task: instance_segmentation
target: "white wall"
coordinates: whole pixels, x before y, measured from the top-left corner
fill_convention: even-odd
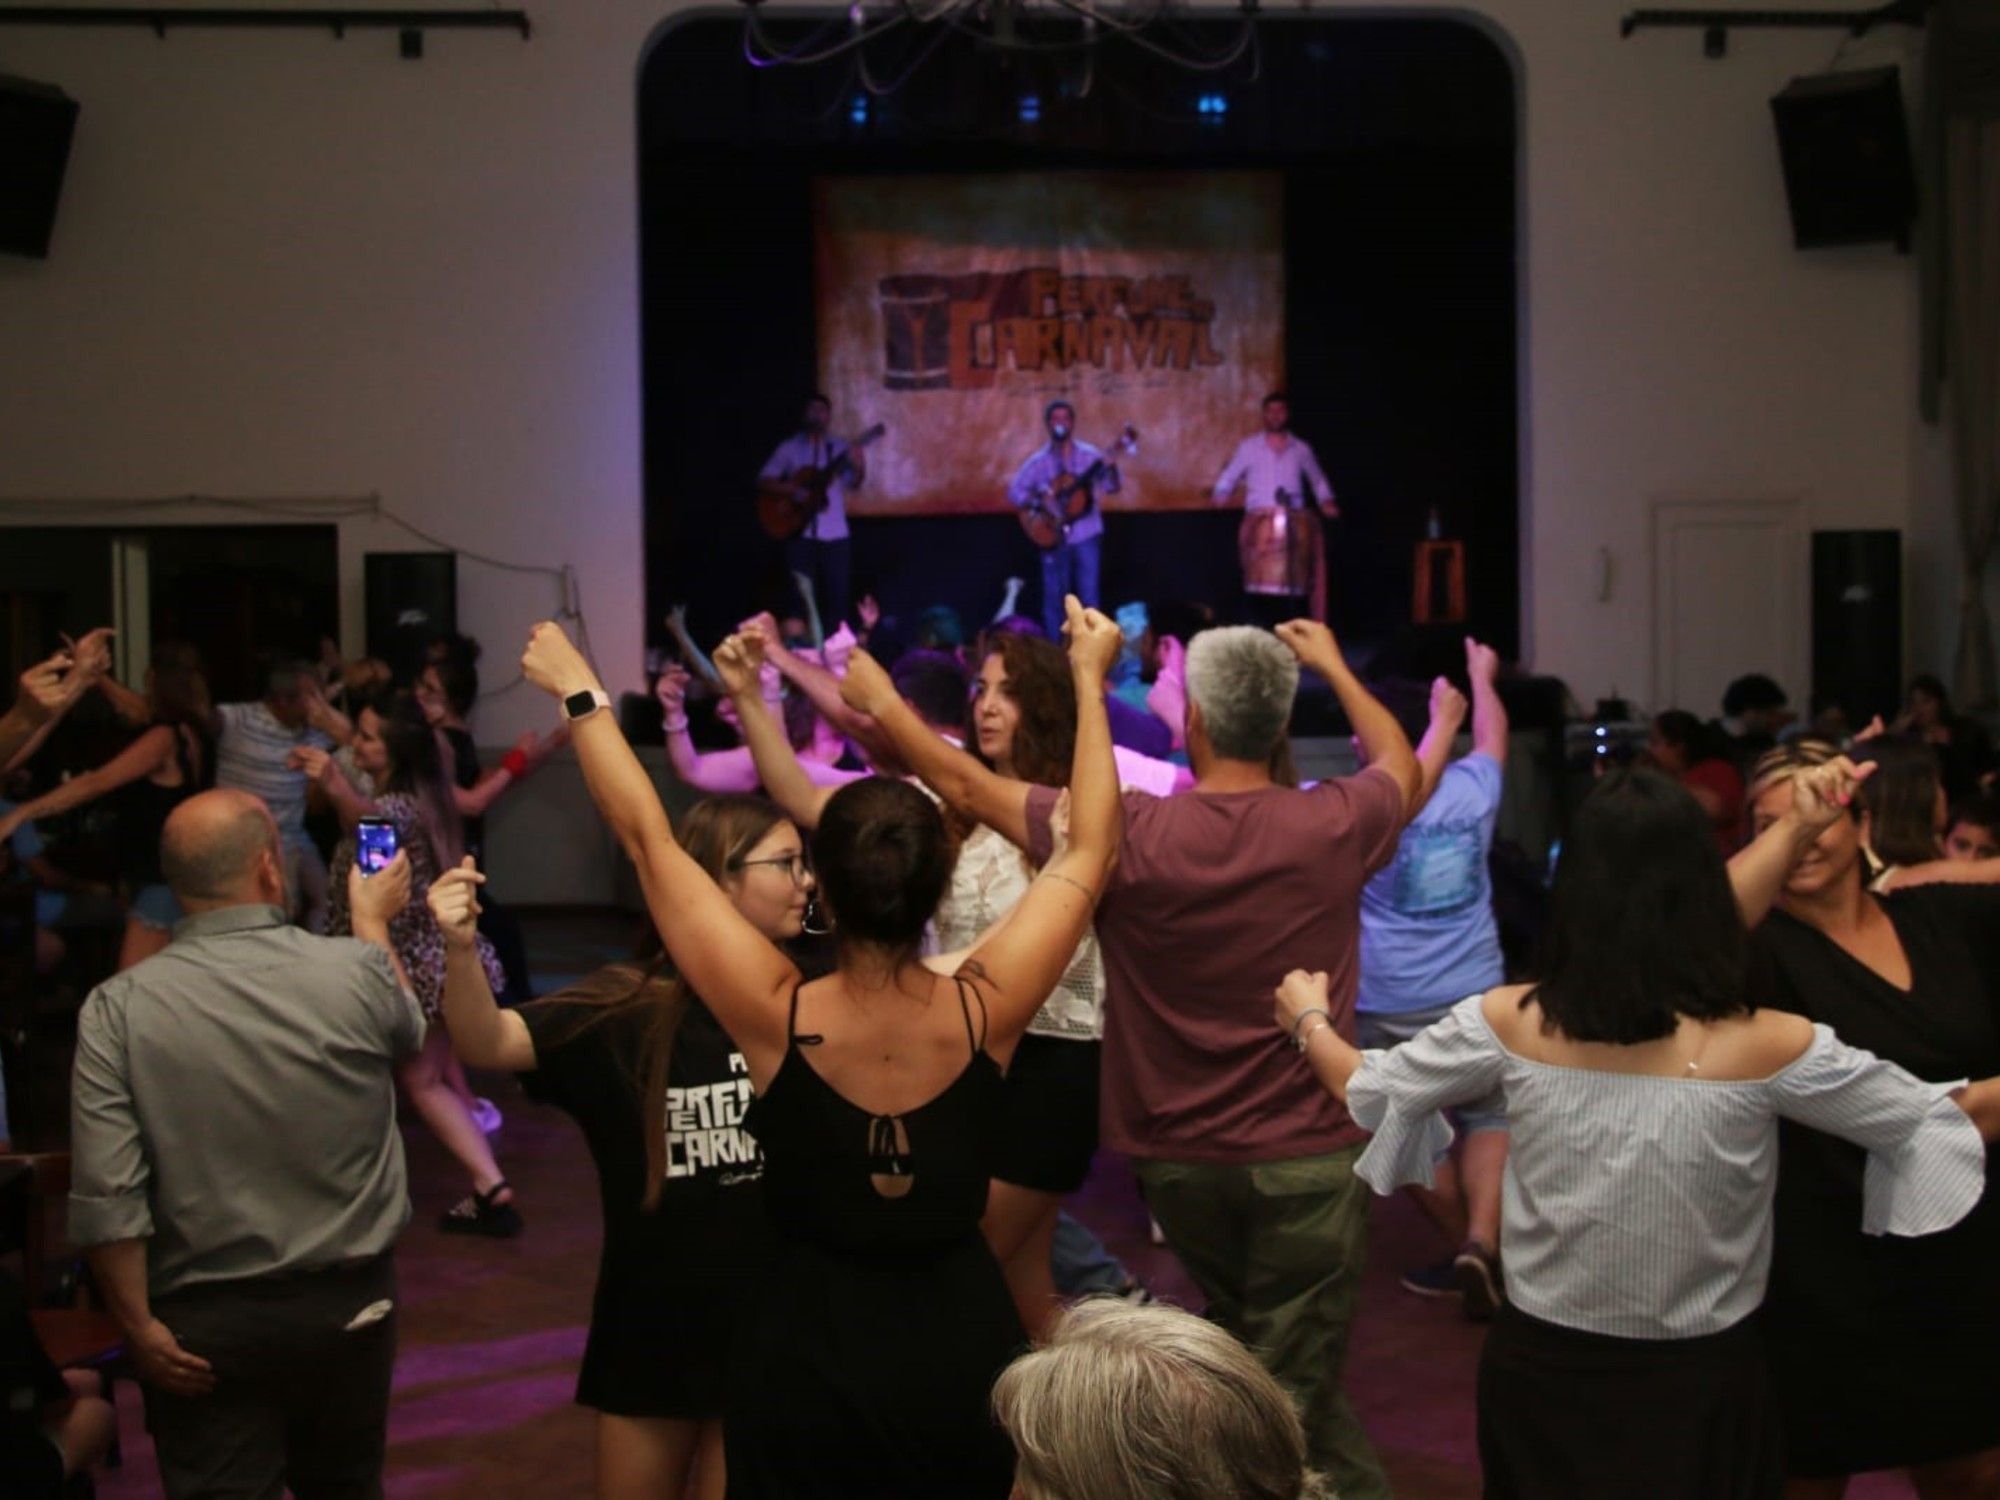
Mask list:
[[[504,33],[432,33],[423,62],[398,60],[393,35],[230,32],[0,31],[0,69],[62,84],[84,107],[51,260],[0,262],[0,495],[369,494],[459,544],[518,560],[574,563],[606,675],[617,684],[637,678],[642,628],[634,85],[644,39],[673,4],[543,0],[529,44]],[[1790,77],[1823,67],[1836,39],[1824,33],[1737,32],[1726,61],[1708,62],[1688,30],[1617,36],[1627,0],[1493,0],[1479,10],[1519,56],[1525,109],[1524,624],[1534,667],[1568,678],[1580,698],[1647,691],[1652,650],[1647,507],[1654,498],[1804,496],[1812,526],[1917,526],[1918,648],[1935,662],[1939,549],[1950,537],[1934,443],[1914,419],[1914,264],[1890,249],[1792,250],[1767,101]],[[549,584],[463,566],[462,620],[488,643],[496,683],[526,625],[555,605]],[[361,553],[414,545],[391,529],[343,525],[345,635],[359,644]],[[481,710],[481,739],[494,744],[547,719],[542,704],[520,691]],[[1849,50],[1850,64],[1911,58],[1914,43],[1894,28]],[[1598,548],[1616,558],[1612,599],[1596,599]]]

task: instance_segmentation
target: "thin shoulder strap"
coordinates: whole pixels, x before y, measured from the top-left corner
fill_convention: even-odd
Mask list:
[[[800,991],[804,980],[795,983],[791,998],[787,1027],[788,1042],[797,1040],[796,1023]]]
[[[975,987],[969,985],[967,980],[955,974],[952,980],[957,987],[970,1045],[975,1056],[984,1050],[987,1025],[987,1013],[985,1003]],[[971,1005],[967,1000],[968,990],[979,1006],[979,1023],[975,1032]]]

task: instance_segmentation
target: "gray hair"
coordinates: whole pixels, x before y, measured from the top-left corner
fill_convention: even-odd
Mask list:
[[[1307,1464],[1303,1425],[1283,1388],[1236,1339],[1196,1315],[1167,1306],[1136,1306],[1105,1297],[1080,1303],[1061,1315],[1046,1346],[1021,1356],[999,1377],[993,1398],[996,1415],[1017,1448],[1016,1491],[1027,1500],[1333,1500],[1333,1491]]]
[[[1188,699],[1200,712],[1209,743],[1220,758],[1265,763],[1287,730],[1298,685],[1299,667],[1294,653],[1271,633],[1255,627],[1241,626],[1209,629],[1196,636],[1187,648],[1186,679]]]
[[[219,819],[170,821],[162,836],[160,853],[162,874],[178,900],[197,903],[226,900],[237,894],[250,874],[258,857],[267,850],[277,854],[277,836],[274,823],[262,804],[249,799],[231,816]]]

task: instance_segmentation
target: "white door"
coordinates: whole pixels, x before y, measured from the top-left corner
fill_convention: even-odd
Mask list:
[[[1723,692],[1731,680],[1754,671],[1776,678],[1795,704],[1803,706],[1808,690],[1808,538],[1801,501],[1789,500],[1661,501],[1653,503],[1654,631],[1653,711],[1682,707],[1707,720],[1719,716]]]

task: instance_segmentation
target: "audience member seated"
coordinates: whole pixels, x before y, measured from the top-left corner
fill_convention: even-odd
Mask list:
[[[1180,1309],[1097,1299],[1075,1305],[1058,1319],[1045,1346],[1019,1357],[1001,1376],[993,1392],[996,1415],[1016,1449],[1015,1494],[1021,1500],[1333,1500],[1334,1492],[1308,1465],[1304,1429],[1287,1393],[1242,1344],[1214,1324]]]
[[[1291,972],[1278,989],[1277,1018],[1322,1082],[1375,1134],[1356,1170],[1379,1191],[1428,1180],[1451,1131],[1437,1111],[1503,1089],[1511,1136],[1503,1241],[1509,1294],[1480,1357],[1478,1431],[1485,1494],[1494,1497],[1774,1497],[1785,1460],[1760,1324],[1778,1182],[1780,1118],[1835,1132],[1868,1152],[1864,1193],[1859,1158],[1839,1217],[1845,1235],[1932,1235],[1966,1219],[1986,1187],[1985,1140],[2000,1133],[2000,1083],[1924,1083],[1796,1016],[1755,1007],[1767,990],[1747,974],[1745,922],[1760,919],[1817,837],[1845,818],[1855,768],[1835,760],[1763,804],[1764,834],[1725,871],[1706,811],[1669,779],[1644,770],[1614,772],[1596,787],[1572,823],[1555,879],[1545,973],[1538,984],[1491,990],[1392,1052],[1359,1052],[1327,1018],[1328,976]],[[1993,1406],[1983,1355],[1938,1380],[1964,1408]]]
[[[75,1492],[71,1484],[103,1461],[116,1435],[116,1416],[94,1373],[58,1371],[38,1341],[19,1281],[0,1268],[0,1476],[5,1476],[5,1493],[12,1500],[59,1500]]]
[[[1689,791],[1711,820],[1718,847],[1726,859],[1743,843],[1744,811],[1744,778],[1731,757],[1730,747],[1714,730],[1689,712],[1675,709],[1661,713],[1654,719],[1647,753],[1654,767]]]
[[[1361,896],[1360,976],[1356,1004],[1361,1047],[1391,1050],[1445,1017],[1461,1001],[1499,986],[1507,977],[1494,908],[1489,860],[1500,807],[1509,725],[1496,688],[1499,660],[1492,649],[1468,639],[1464,645],[1472,695],[1472,752],[1451,760],[1467,701],[1442,677],[1435,682],[1416,754],[1423,775],[1420,812],[1403,831],[1392,863],[1369,881]],[[1441,1263],[1412,1270],[1402,1278],[1404,1287],[1423,1295],[1459,1294],[1469,1317],[1491,1319],[1504,1292],[1498,1256],[1501,1188],[1507,1149],[1505,1100],[1497,1093],[1458,1112],[1463,1141],[1458,1157],[1439,1161],[1432,1186],[1416,1190],[1419,1201],[1445,1235],[1451,1251]]]
[[[410,1217],[402,1142],[395,1123],[393,1068],[422,1042],[423,1016],[391,952],[388,929],[409,896],[407,855],[369,879],[350,873],[347,896],[359,941],[316,937],[285,922],[284,844],[266,806],[242,791],[210,791],[184,801],[166,821],[161,865],[186,916],[168,949],[94,990],[78,1020],[69,1238],[83,1249],[140,1377],[166,1496],[379,1495],[397,1322],[393,1247]]]
[[[1902,712],[1890,726],[1890,733],[1915,739],[1932,747],[1938,754],[1942,780],[1947,796],[1956,800],[1980,789],[1982,778],[1995,769],[1996,762],[1990,737],[1979,724],[1954,712],[1946,688],[1939,678],[1926,674],[1912,678]]]

